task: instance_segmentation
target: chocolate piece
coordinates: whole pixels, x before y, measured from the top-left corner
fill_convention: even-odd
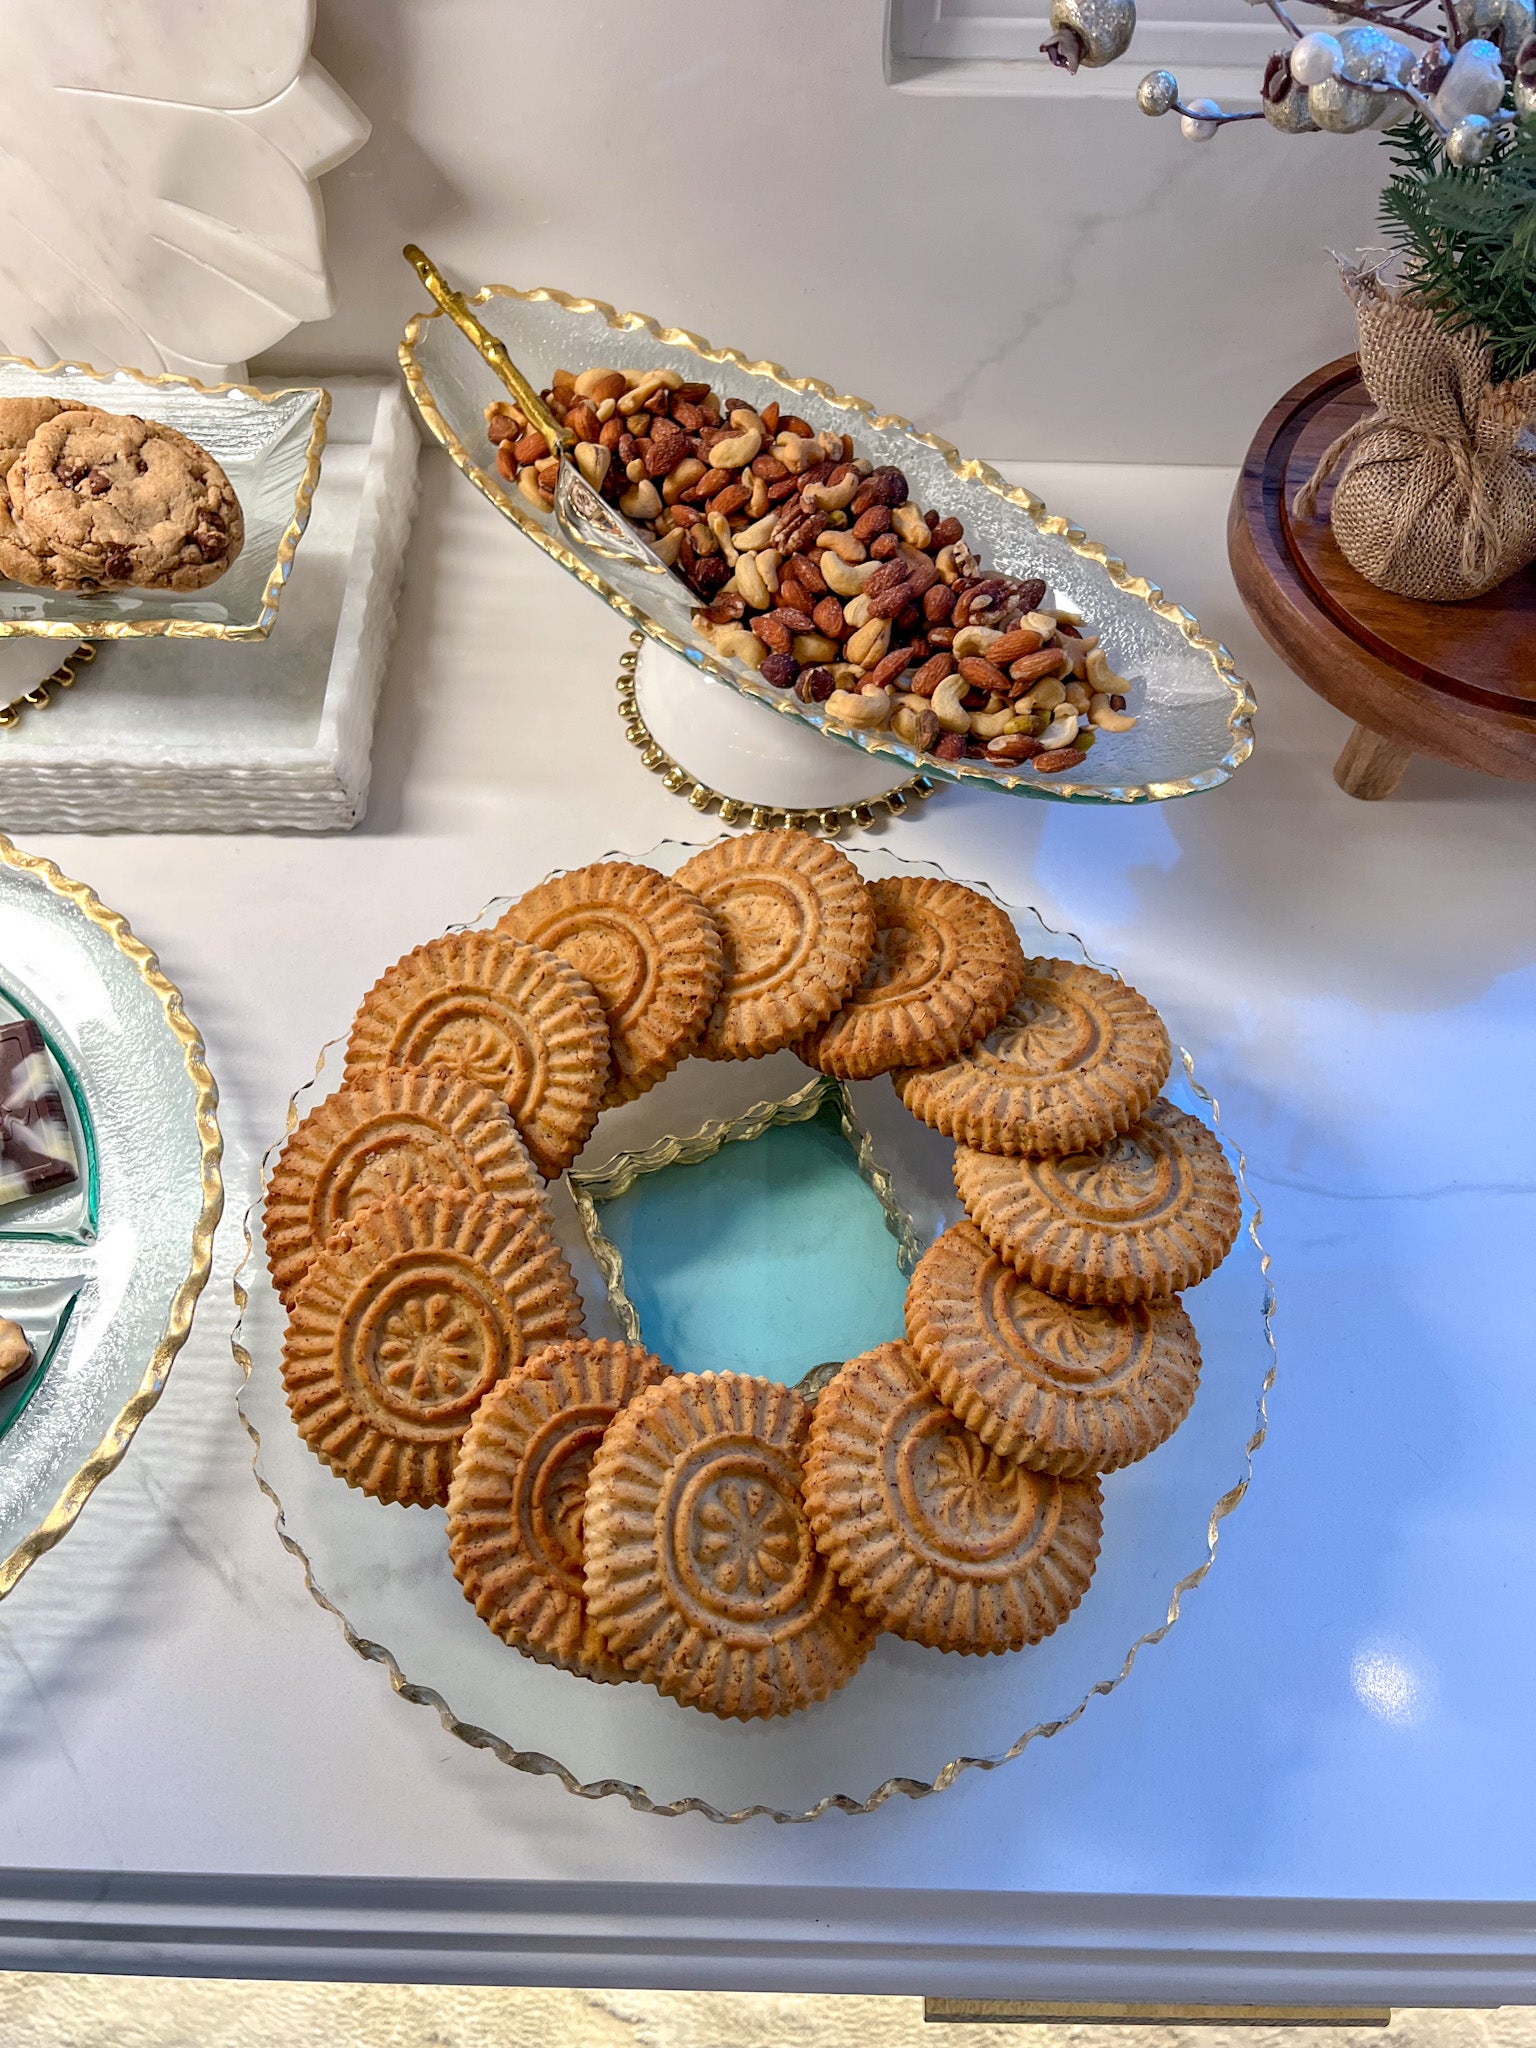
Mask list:
[[[34,1353],[26,1334],[17,1323],[0,1317],[0,1389],[4,1389],[23,1377],[31,1368],[34,1362]]]
[[[24,1019],[0,1026],[0,1206],[69,1185],[79,1178],[74,1144],[42,1036],[34,1022]]]

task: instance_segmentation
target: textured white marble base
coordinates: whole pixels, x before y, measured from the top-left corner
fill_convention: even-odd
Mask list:
[[[339,830],[356,825],[366,805],[375,704],[392,634],[404,549],[415,507],[418,438],[404,393],[394,378],[328,379],[335,404],[312,514],[271,639],[251,644],[162,639],[103,644],[72,692],[0,736],[0,814],[7,830]],[[0,674],[4,702],[31,685]],[[55,641],[48,661],[51,670],[63,656]]]

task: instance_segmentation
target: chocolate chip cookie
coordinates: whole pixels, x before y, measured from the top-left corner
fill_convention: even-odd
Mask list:
[[[3,481],[15,463],[19,461],[36,430],[66,409],[62,402],[49,397],[19,398],[0,399],[0,577],[34,587],[62,587],[53,569],[22,540],[12,520]]]
[[[20,542],[43,563],[48,579],[106,587],[143,587],[193,592],[214,582],[237,557],[243,542],[243,520],[237,496],[220,466],[205,450],[167,424],[132,416],[75,409],[57,414],[37,428],[7,476],[10,515]]]

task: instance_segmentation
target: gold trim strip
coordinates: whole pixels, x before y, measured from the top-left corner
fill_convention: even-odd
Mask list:
[[[810,393],[879,429],[892,428],[938,453],[958,480],[975,483],[1022,509],[1041,532],[1064,539],[1075,553],[1098,564],[1117,586],[1179,629],[1185,640],[1207,656],[1232,698],[1227,724],[1231,745],[1218,767],[1193,776],[1155,783],[1106,787],[1013,775],[965,761],[943,764],[943,779],[1050,801],[1077,800],[1115,804],[1167,800],[1221,784],[1252,755],[1255,700],[1224,645],[1205,633],[1193,615],[1144,578],[1131,576],[1123,562],[1062,517],[1048,514],[1042,500],[1022,486],[1011,486],[989,463],[962,456],[954,445],[894,414],[879,414],[867,400],[837,392],[821,379],[797,378],[773,361],[751,359],[735,349],[717,349],[702,337],[635,312],[620,313],[608,302],[572,296],[557,289],[488,285],[467,296],[470,306],[484,306],[498,298],[553,304],[579,316],[597,315],[616,332],[646,331],[663,345],[682,348],[704,360],[770,378],[790,393]],[[831,726],[745,671],[739,675],[724,667],[700,641],[684,642],[646,614],[573,553],[560,537],[545,530],[467,450],[440,412],[415,350],[429,321],[448,317],[435,307],[410,318],[397,352],[409,393],[430,430],[471,483],[526,536],[640,630],[753,701],[869,752],[890,756],[910,771],[916,764],[908,748],[884,734]]]
[[[73,1524],[94,1489],[119,1463],[141,1422],[160,1397],[175,1358],[189,1334],[195,1306],[211,1269],[213,1239],[223,1209],[222,1140],[217,1116],[218,1090],[207,1065],[203,1039],[186,1015],[180,990],[165,974],[155,953],[134,935],[125,917],[103,905],[90,887],[67,878],[50,860],[23,852],[0,835],[0,863],[35,878],[74,905],[90,923],[105,931],[121,953],[131,960],[160,1003],[170,1030],[182,1048],[184,1063],[193,1086],[201,1152],[202,1205],[193,1231],[190,1268],[173,1299],[166,1327],[132,1396],[42,1520],[0,1563],[0,1598],[10,1591],[39,1556],[55,1545]]]
[[[387,1646],[358,1635],[345,1615],[316,1584],[308,1556],[284,1526],[283,1503],[257,1468],[262,1439],[240,1406],[237,1411],[253,1446],[252,1467],[255,1481],[274,1508],[279,1542],[301,1563],[307,1588],[317,1604],[335,1617],[354,1652],[385,1667],[393,1692],[412,1703],[432,1707],[445,1731],[474,1748],[487,1750],[508,1766],[531,1775],[557,1777],[568,1793],[590,1800],[619,1796],[634,1810],[670,1818],[692,1813],[721,1824],[739,1824],[761,1816],[783,1825],[809,1823],[834,1810],[853,1816],[873,1812],[897,1795],[917,1799],[944,1791],[969,1769],[992,1771],[1017,1758],[1034,1740],[1054,1736],[1077,1721],[1095,1697],[1109,1695],[1125,1682],[1142,1650],[1163,1640],[1180,1617],[1184,1597],[1202,1582],[1214,1562],[1221,1524],[1241,1501],[1252,1481],[1253,1459],[1267,1435],[1267,1401],[1279,1365],[1272,1325],[1276,1306],[1269,1256],[1257,1235],[1264,1213],[1247,1182],[1245,1154],[1234,1145],[1238,1181],[1252,1212],[1246,1231],[1259,1254],[1264,1287],[1260,1310],[1270,1361],[1260,1388],[1255,1427],[1245,1444],[1244,1475],[1217,1500],[1208,1521],[1206,1558],[1173,1586],[1164,1622],[1135,1640],[1114,1677],[1096,1683],[1072,1711],[1055,1721],[1033,1724],[1002,1752],[988,1757],[960,1756],[943,1767],[931,1782],[898,1776],[885,1781],[865,1800],[831,1793],[805,1810],[790,1813],[759,1804],[728,1812],[692,1796],[665,1803],[655,1801],[639,1786],[616,1778],[582,1782],[564,1764],[542,1752],[523,1751],[488,1729],[460,1720],[436,1689],[408,1678]],[[238,1319],[230,1342],[243,1377],[249,1379],[253,1361],[240,1340],[249,1299],[242,1277],[255,1255],[254,1203],[243,1216],[244,1250],[232,1280]],[[1220,1131],[1220,1105],[1195,1078],[1191,1055],[1181,1047],[1178,1051],[1191,1086]],[[321,1049],[312,1077],[290,1098],[285,1129],[291,1133],[299,1120],[299,1098],[321,1073],[334,1041]],[[1075,931],[1050,927],[1042,917],[1041,928],[1052,937],[1071,939],[1088,963],[1108,973]],[[1008,905],[984,882],[970,881],[969,885],[1006,910]],[[262,1160],[263,1187],[281,1141],[275,1141]],[[909,865],[933,866],[892,854],[887,857]]]
[[[265,641],[274,625],[299,542],[308,524],[333,402],[328,391],[318,386],[291,386],[269,393],[250,385],[231,382],[209,385],[191,377],[169,373],[151,374],[120,366],[106,372],[89,363],[65,359],[45,366],[21,355],[0,355],[0,365],[14,364],[45,377],[67,370],[105,379],[123,375],[148,386],[179,386],[213,397],[235,391],[268,406],[285,397],[316,392],[317,399],[303,470],[295,495],[294,510],[280,540],[277,554],[263,591],[261,616],[250,626],[222,625],[180,617],[152,620],[65,621],[0,619],[0,637],[34,637],[63,639],[204,638],[236,642]]]
[[[53,694],[56,690],[67,691],[78,681],[77,670],[91,664],[97,658],[95,643],[85,638],[56,669],[31,689],[0,708],[0,730],[14,731],[28,711],[48,709],[53,701]]]
[[[815,810],[763,805],[723,795],[695,777],[657,743],[639,708],[633,683],[638,654],[646,636],[638,627],[630,635],[629,649],[620,661],[618,708],[630,743],[640,749],[642,765],[662,777],[664,788],[684,798],[702,816],[717,808],[723,824],[747,823],[753,830],[796,828],[830,838],[838,837],[847,826],[871,827],[882,809],[891,819],[908,815],[908,799],[925,800],[935,793],[936,784],[917,774],[885,793],[853,803]]]
[[[1175,2004],[928,1997],[924,1999],[924,2022],[965,2024],[1222,2025],[1329,2027],[1387,2027],[1392,2021],[1390,2006],[1352,2006]]]

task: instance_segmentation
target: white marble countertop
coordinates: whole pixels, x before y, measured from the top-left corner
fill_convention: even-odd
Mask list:
[[[623,626],[516,537],[431,453],[381,723],[369,822],[350,838],[48,838],[30,841],[124,912],[183,988],[222,1089],[229,1204],[214,1275],[165,1397],[68,1538],[0,1606],[0,1779],[5,1817],[0,1962],[313,1973],[1145,1997],[1376,1998],[1416,2003],[1536,2000],[1536,1826],[1528,1718],[1536,1686],[1531,1269],[1536,810],[1530,790],[1419,762],[1389,803],[1353,803],[1330,780],[1344,724],[1270,659],[1239,607],[1224,562],[1225,471],[1031,467],[1018,472],[1226,638],[1260,695],[1258,754],[1224,789],[1130,812],[1040,806],[947,789],[889,839],[1073,928],[1161,1004],[1246,1149],[1278,1283],[1280,1371],[1254,1485],[1173,1635],[1065,1734],[936,1798],[794,1829],[639,1817],[615,1799],[589,1804],[464,1747],[348,1648],[277,1541],[235,1410],[229,1281],[257,1158],[317,1045],[345,1027],[364,981],[411,943],[557,866],[698,831],[698,819],[638,766],[612,705]]]

